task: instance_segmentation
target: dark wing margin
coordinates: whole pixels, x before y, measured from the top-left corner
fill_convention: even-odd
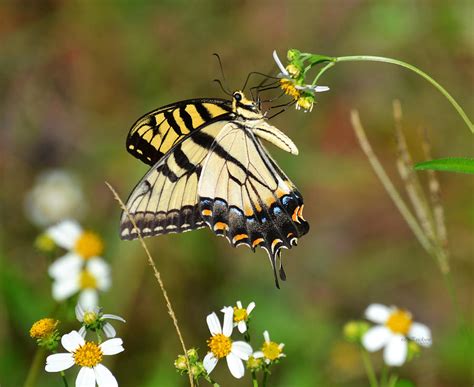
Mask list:
[[[208,153],[208,147],[203,145],[195,137],[204,136],[212,141],[228,121],[223,121],[218,118],[196,131],[192,132],[176,145],[155,165],[149,171],[133,190],[127,201],[126,207],[128,212],[144,237],[170,233],[178,233],[200,228],[205,226],[198,208],[197,189],[203,163]],[[138,231],[133,225],[126,213],[122,211],[120,230],[120,237],[127,240],[136,239],[138,235]]]
[[[215,119],[232,111],[231,101],[222,99],[202,98],[200,99],[190,99],[167,105],[146,114],[140,118],[134,123],[127,136],[126,145],[127,151],[135,157],[150,165],[154,165],[175,145],[181,141],[191,132]]]
[[[309,225],[303,217],[303,198],[294,185],[272,159],[259,140],[252,132],[237,122],[231,122],[221,132],[211,147],[203,166],[198,189],[200,215],[213,232],[220,236],[225,236],[233,246],[245,245],[254,250],[258,245],[266,250],[273,268],[276,286],[279,287],[276,270],[278,257],[280,277],[284,281],[286,277],[281,260],[281,248],[291,249],[297,243],[298,239],[309,231]]]

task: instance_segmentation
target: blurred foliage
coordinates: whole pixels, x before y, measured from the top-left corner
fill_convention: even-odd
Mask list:
[[[281,55],[290,47],[333,56],[357,54],[385,55],[418,65],[445,86],[472,117],[473,98],[473,5],[469,0],[420,2],[343,0],[333,1],[129,1],[3,0],[0,9],[0,138],[1,204],[0,243],[0,382],[4,387],[22,384],[36,346],[27,333],[32,323],[55,309],[46,272],[50,260],[32,247],[39,231],[24,216],[23,199],[40,172],[53,167],[71,170],[82,182],[89,210],[81,216],[84,226],[103,234],[107,244],[105,257],[113,266],[113,288],[101,300],[107,312],[123,315],[128,321],[119,331],[127,350],[108,363],[122,386],[185,386],[187,381],[176,373],[172,363],[181,350],[156,282],[138,243],[119,241],[117,230],[120,210],[103,182],[108,181],[125,197],[148,168],[127,154],[124,144],[128,129],[138,117],[158,106],[192,97],[222,97],[222,91],[211,81],[220,74],[212,52],[221,54],[229,88],[239,88],[250,71],[275,72],[271,51],[276,48]],[[305,196],[305,216],[312,228],[295,249],[284,253],[288,278],[280,291],[274,288],[270,267],[264,252],[230,248],[226,241],[205,230],[147,240],[176,309],[187,346],[199,347],[204,354],[207,331],[205,315],[237,300],[256,302],[254,336],[268,329],[274,339],[284,343],[287,356],[270,379],[272,386],[367,386],[360,359],[342,339],[341,328],[347,320],[360,318],[365,307],[373,301],[404,306],[433,329],[434,346],[400,371],[401,378],[413,380],[417,386],[473,385],[472,354],[467,356],[463,337],[457,331],[452,308],[438,268],[421,249],[388,198],[359,149],[349,123],[349,108],[357,107],[377,153],[392,176],[396,177],[391,101],[398,97],[405,109],[404,123],[410,145],[420,141],[419,128],[429,127],[436,158],[472,154],[472,143],[462,121],[445,99],[426,82],[403,69],[381,64],[340,64],[320,81],[332,90],[318,96],[318,103],[310,115],[290,109],[273,121],[297,143],[301,153],[297,158],[272,148],[273,155]],[[473,184],[471,178],[442,174],[441,182],[453,257],[453,273],[461,304],[472,325]],[[225,366],[219,365],[212,375],[225,386],[249,385],[248,374],[244,383],[232,379]],[[39,386],[61,385],[58,376],[42,373]],[[61,329],[71,329],[77,325],[63,323]]]

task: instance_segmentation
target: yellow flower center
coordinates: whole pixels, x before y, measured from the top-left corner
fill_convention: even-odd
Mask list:
[[[234,320],[235,322],[246,321],[248,317],[248,315],[246,309],[235,307],[234,308]]]
[[[96,289],[97,287],[97,281],[95,277],[88,271],[87,270],[83,270],[80,275],[80,288],[83,289],[89,288]]]
[[[412,323],[412,317],[410,313],[404,310],[396,309],[389,317],[385,324],[391,331],[395,333],[399,333],[405,335],[409,332],[410,327]]]
[[[268,360],[272,361],[278,358],[282,352],[282,351],[278,344],[274,342],[270,341],[271,342],[265,342],[262,347],[262,351],[264,355]]]
[[[74,353],[73,355],[75,363],[76,364],[83,367],[94,367],[102,361],[103,355],[101,348],[97,344],[93,342],[86,342],[83,346],[79,347]]]
[[[226,356],[230,353],[232,343],[231,339],[222,334],[217,334],[206,341],[210,350],[218,359],[222,358]]]
[[[93,324],[98,319],[98,315],[94,312],[88,311],[89,312],[85,312],[83,318],[83,322],[88,325]]]
[[[299,76],[301,72],[300,68],[293,64],[289,64],[286,68],[286,69],[290,75],[294,78],[298,77]]]
[[[249,356],[249,358],[247,361],[247,368],[251,369],[255,369],[259,368],[262,364],[262,359],[260,358],[256,358],[252,356]]]
[[[86,231],[81,234],[81,235],[76,242],[74,248],[75,252],[85,259],[88,259],[95,256],[99,256],[102,254],[104,246],[102,241],[100,237],[94,233]]]
[[[35,322],[32,326],[29,333],[32,338],[39,339],[45,338],[53,333],[59,321],[56,320],[51,318],[44,318],[40,320]]]
[[[280,79],[280,87],[284,92],[286,94],[290,96],[296,100],[300,97],[300,92],[297,88],[296,90],[295,84],[291,81],[287,79]]]
[[[303,109],[309,111],[307,110],[311,110],[314,102],[314,99],[310,97],[302,97],[297,100],[297,105],[298,105]]]

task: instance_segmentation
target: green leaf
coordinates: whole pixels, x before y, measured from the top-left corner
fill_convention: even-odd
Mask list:
[[[453,172],[463,173],[474,174],[474,159],[470,158],[456,158],[445,158],[432,160],[415,164],[414,169],[417,170],[435,170]]]

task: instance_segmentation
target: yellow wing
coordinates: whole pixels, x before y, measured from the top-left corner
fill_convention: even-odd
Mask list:
[[[176,233],[188,231],[205,226],[198,209],[197,187],[203,163],[215,138],[228,121],[217,120],[196,131],[192,132],[173,148],[154,166],[150,170],[133,190],[126,204],[127,209],[143,236],[150,236],[175,232]],[[122,239],[136,239],[138,233],[124,211],[121,217],[120,235]]]
[[[232,111],[231,101],[220,99],[201,98],[182,101],[165,106],[146,114],[138,120],[131,128],[127,137],[126,143],[127,151],[137,158],[150,165],[154,165],[175,145],[184,139],[189,133],[206,124],[217,117],[225,115]]]

